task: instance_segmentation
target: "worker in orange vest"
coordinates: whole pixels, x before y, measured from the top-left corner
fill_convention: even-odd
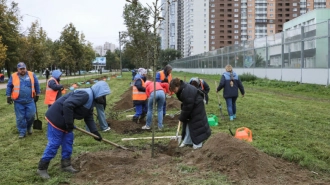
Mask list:
[[[208,104],[208,100],[209,100],[208,94],[210,90],[210,89],[209,85],[204,81],[206,80],[200,79],[198,77],[194,77],[190,79],[189,84],[193,85],[194,86],[198,89],[202,91],[204,94],[204,100],[205,104]]]
[[[39,98],[40,90],[38,79],[34,73],[26,70],[26,66],[24,62],[19,62],[17,66],[17,72],[13,73],[10,78],[8,82],[6,91],[7,101],[8,104],[12,104],[14,101],[14,106],[16,117],[16,122],[19,133],[19,140],[25,137],[27,132],[28,134],[32,134],[32,125],[34,121],[35,117],[36,109],[35,102],[37,102]]]
[[[136,113],[135,114],[132,119],[133,122],[138,123],[139,120],[143,120],[145,118],[147,111],[147,96],[145,90],[146,92],[146,84],[145,86],[147,70],[143,68],[139,68],[138,70],[138,74],[134,77],[134,81],[132,93],[132,98]]]
[[[172,76],[171,74],[172,70],[172,66],[168,64],[168,65],[165,66],[164,69],[156,73],[156,82],[160,82],[163,83],[165,82],[170,84],[171,80],[172,80]],[[166,114],[166,98],[163,106],[163,118]],[[170,95],[172,94],[174,93],[170,93]]]
[[[63,73],[59,70],[55,70],[52,72],[52,76],[47,82],[46,87],[45,98],[44,103],[50,107],[56,100],[62,96],[62,91],[64,90],[63,85],[59,84],[60,82],[60,78],[62,74]]]

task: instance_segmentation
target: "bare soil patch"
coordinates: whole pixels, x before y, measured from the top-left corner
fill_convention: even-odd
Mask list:
[[[303,169],[296,164],[272,157],[258,150],[249,144],[224,133],[219,133],[214,135],[205,143],[202,149],[194,150],[190,147],[178,148],[176,142],[170,141],[168,145],[157,143],[155,145],[155,158],[151,158],[151,150],[150,145],[146,145],[144,148],[134,152],[117,149],[93,153],[86,153],[82,154],[73,160],[73,166],[81,171],[72,178],[72,183],[82,184],[88,182],[98,182],[98,184],[189,184],[186,180],[190,178],[197,180],[206,181],[208,174],[217,172],[226,175],[232,184],[244,184],[259,185],[272,184],[276,185],[289,184],[329,184],[330,181],[305,169]]]

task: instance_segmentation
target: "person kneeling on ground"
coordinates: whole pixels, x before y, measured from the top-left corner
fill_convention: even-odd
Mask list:
[[[198,89],[202,91],[204,94],[204,99],[206,104],[208,104],[208,100],[209,100],[208,94],[210,90],[210,89],[209,85],[204,81],[206,80],[200,79],[197,77],[193,77],[195,78],[191,78],[189,84],[193,85],[194,86]]]
[[[61,145],[62,150],[61,154],[62,156],[61,163],[61,167],[63,171],[74,173],[78,171],[71,166],[71,158],[73,147],[74,133],[73,135],[74,123],[74,119],[84,120],[90,131],[99,138],[93,138],[98,141],[103,140],[97,129],[93,117],[93,104],[102,104],[104,96],[110,94],[110,89],[107,83],[103,81],[99,81],[90,88],[82,89],[78,89],[63,96],[57,100],[55,102],[46,112],[46,118],[48,122],[48,127],[47,132],[48,142],[42,157],[39,162],[37,173],[40,176],[45,179],[51,178],[50,177],[47,171],[50,162],[56,155],[58,149]]]
[[[211,130],[209,126],[206,114],[205,107],[203,99],[204,96],[202,92],[193,86],[175,77],[170,83],[170,91],[174,92],[179,100],[182,102],[181,108],[181,112],[179,118],[179,120],[183,123],[182,132],[182,138],[184,138],[180,146],[181,147],[192,144],[194,149],[201,148],[203,143],[211,134]]]
[[[141,128],[144,129],[150,129],[152,124],[153,105],[154,99],[154,95],[155,97],[155,104],[157,104],[158,118],[158,129],[161,130],[162,130],[163,126],[163,105],[165,101],[165,94],[168,94],[169,92],[169,85],[168,83],[164,83],[156,82],[156,92],[153,91],[155,91],[154,84],[152,81],[147,81],[146,84],[146,92],[148,99],[148,108],[146,125]]]

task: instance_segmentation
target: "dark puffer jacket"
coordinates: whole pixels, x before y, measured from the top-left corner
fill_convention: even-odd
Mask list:
[[[189,124],[189,129],[192,140],[194,144],[198,144],[206,140],[211,134],[211,130],[209,126],[204,105],[203,98],[203,92],[202,92],[193,86],[182,81],[181,80],[181,85],[178,92],[176,94],[178,98],[182,103],[181,113],[179,119],[183,123],[182,134],[182,138],[186,137],[185,136],[186,125]]]

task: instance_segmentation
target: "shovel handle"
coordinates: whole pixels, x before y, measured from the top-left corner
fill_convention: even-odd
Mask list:
[[[121,148],[125,150],[130,150],[131,152],[131,150],[125,147],[119,145],[108,140],[102,138],[102,142],[103,141],[109,144],[110,144],[119,148]],[[98,136],[85,130],[78,127],[75,127],[75,129],[82,132],[95,138],[99,138]]]
[[[180,130],[181,122],[182,121],[179,121],[177,130],[176,135],[177,138],[178,136],[178,134]]]

